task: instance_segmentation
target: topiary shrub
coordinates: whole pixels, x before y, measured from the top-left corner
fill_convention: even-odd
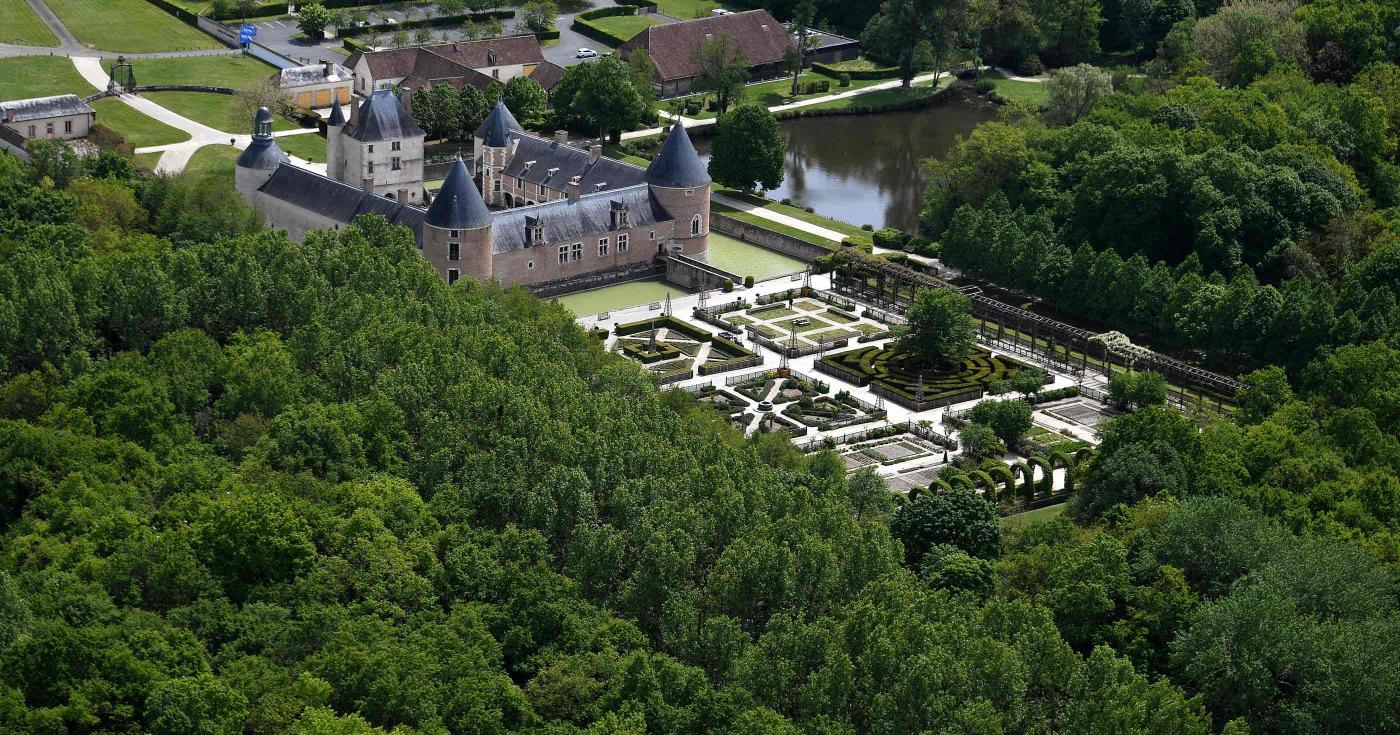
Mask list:
[[[733,292],[735,286],[734,282],[730,279],[726,278],[723,282],[722,287],[723,292],[728,293]]]
[[[754,286],[755,280],[752,275],[747,275],[744,279],[744,286],[747,288],[751,288]]]
[[[851,82],[851,74],[843,72],[838,77],[838,85],[844,88],[850,86]]]
[[[1045,67],[1042,61],[1038,55],[1032,54],[1024,59],[1016,66],[1015,71],[1018,75],[1025,76],[1036,76],[1045,73]]]
[[[873,224],[866,223],[861,225],[861,229],[865,231],[873,231]]]
[[[899,229],[890,227],[884,227],[874,232],[873,239],[875,245],[882,248],[894,250],[902,250],[907,240],[908,236]]]

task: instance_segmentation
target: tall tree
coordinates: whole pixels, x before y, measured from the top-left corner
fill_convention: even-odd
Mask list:
[[[1054,70],[1046,84],[1046,116],[1052,122],[1064,125],[1072,124],[1092,109],[1099,100],[1112,93],[1112,77],[1109,72],[1087,64],[1080,64],[1074,67]]]
[[[548,95],[538,82],[526,76],[518,76],[511,79],[505,84],[501,99],[522,125],[534,128],[544,124],[548,103]]]
[[[708,172],[716,182],[748,192],[756,186],[766,189],[775,189],[783,182],[786,147],[776,119],[768,109],[760,105],[742,105],[719,117]]]
[[[645,101],[633,84],[631,72],[626,63],[615,57],[605,57],[595,62],[573,66],[568,69],[556,88],[554,96],[555,109],[568,123],[604,135],[617,136],[621,131],[634,129],[641,121],[647,109]]]
[[[793,8],[791,24],[791,33],[795,42],[793,51],[794,57],[792,61],[792,79],[791,96],[798,96],[798,81],[803,68],[805,57],[811,43],[809,32],[811,24],[814,22],[816,10],[816,0],[800,0]]]
[[[902,327],[898,342],[898,350],[909,354],[919,363],[930,366],[937,366],[960,360],[972,351],[974,344],[973,323],[968,313],[969,301],[966,296],[951,288],[919,290],[907,313],[908,324]]]
[[[318,3],[312,3],[298,7],[297,28],[310,39],[322,39],[325,30],[330,21],[330,13],[324,6]]]
[[[734,36],[726,32],[719,32],[697,45],[692,53],[692,60],[697,66],[695,88],[701,91],[710,91],[716,95],[716,105],[718,114],[722,115],[741,98],[744,86],[748,79],[749,61]]]

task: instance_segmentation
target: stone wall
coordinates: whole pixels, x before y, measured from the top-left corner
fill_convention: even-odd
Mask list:
[[[646,261],[572,277],[543,282],[528,287],[535,295],[544,298],[553,297],[645,278],[650,278],[665,274],[666,269],[659,259],[652,259]]]
[[[734,285],[741,285],[743,281],[742,276],[722,270],[681,254],[672,254],[666,258],[666,281],[694,290],[708,290],[721,288],[727,278]]]
[[[789,235],[737,220],[719,212],[711,212],[711,226],[713,230],[749,243],[780,252],[807,262],[811,262],[820,257],[831,254],[833,250],[812,244]]]

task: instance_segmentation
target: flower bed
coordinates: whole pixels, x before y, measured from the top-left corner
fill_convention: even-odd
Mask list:
[[[663,328],[671,330],[691,339],[702,342],[710,341],[713,337],[710,333],[673,316],[658,316],[653,318],[624,324],[616,324],[613,331],[619,336],[628,336]]]

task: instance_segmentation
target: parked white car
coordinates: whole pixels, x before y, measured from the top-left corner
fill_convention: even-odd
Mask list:
[[[733,12],[722,8],[716,8],[711,11],[713,16],[722,16],[727,15]]]
[[[598,51],[589,48],[583,47],[577,49],[575,57],[580,59],[585,58],[593,58],[598,56]]]

